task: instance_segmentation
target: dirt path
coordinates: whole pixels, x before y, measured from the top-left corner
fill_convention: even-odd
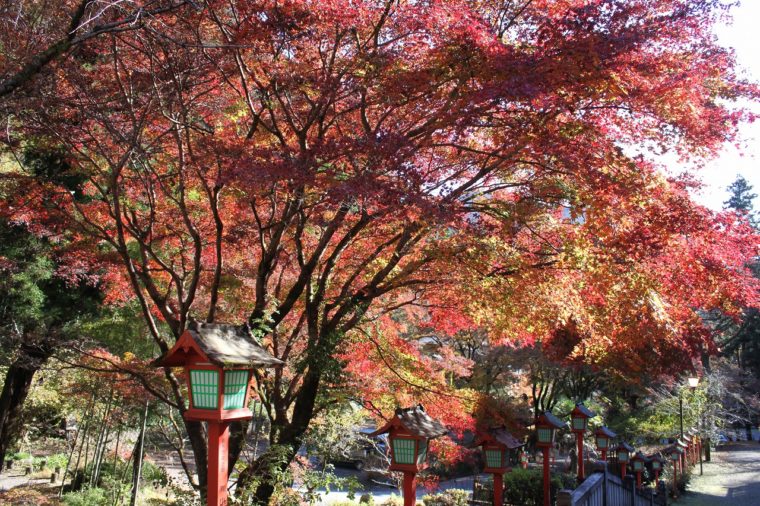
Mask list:
[[[686,494],[675,503],[680,506],[760,506],[760,445],[756,442],[746,442],[727,445],[712,453],[712,462],[704,463],[703,476],[699,476],[697,467]]]

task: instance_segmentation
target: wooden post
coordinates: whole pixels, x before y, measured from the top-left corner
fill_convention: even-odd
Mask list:
[[[673,461],[674,470],[673,487],[673,491],[674,497],[678,497],[678,491],[677,487],[678,477],[678,460],[674,460],[676,461]]]
[[[578,431],[577,436],[577,445],[578,449],[577,453],[578,459],[578,464],[577,477],[579,482],[585,481],[584,451],[583,442],[583,433]]]
[[[208,460],[207,483],[207,506],[227,506],[228,462],[229,428],[229,424],[224,422],[208,421]]]
[[[503,474],[499,473],[493,473],[493,489],[494,487],[493,502],[494,506],[503,506],[503,487],[504,489],[503,480]]]
[[[415,482],[416,473],[409,471],[403,471],[403,486],[404,506],[415,506],[416,502],[416,480]]]
[[[550,487],[550,446],[544,446],[542,450],[543,452],[543,487],[544,497],[543,506],[551,506]]]

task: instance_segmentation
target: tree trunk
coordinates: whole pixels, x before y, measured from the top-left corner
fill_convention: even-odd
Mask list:
[[[18,357],[8,369],[0,398],[0,462],[5,462],[6,454],[19,435],[21,428],[21,416],[23,405],[28,395],[35,374],[49,358],[52,354],[52,349],[47,346],[40,346],[25,343],[21,347]]]
[[[148,402],[146,401],[141,424],[141,429],[133,451],[133,468],[132,491],[130,501],[130,506],[135,506],[137,501],[143,461],[144,445],[148,411]]]
[[[238,488],[243,490],[249,487],[253,482],[255,476],[259,481],[254,493],[254,504],[267,505],[275,489],[276,481],[276,476],[286,469],[297,454],[314,413],[315,402],[319,387],[322,372],[318,370],[311,370],[307,374],[301,387],[294,407],[292,421],[286,424],[279,424],[273,423],[272,431],[274,444],[255,461],[241,472],[238,481]]]

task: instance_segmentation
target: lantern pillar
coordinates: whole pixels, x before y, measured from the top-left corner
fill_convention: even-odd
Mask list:
[[[607,458],[607,449],[603,449],[602,451],[601,449],[601,457],[602,461],[606,462]]]
[[[673,463],[674,468],[673,489],[673,493],[674,497],[678,497],[677,482],[678,484],[678,460],[674,460]]]
[[[622,462],[620,463],[621,469],[621,478],[624,479],[625,479],[626,475],[627,462]]]
[[[414,506],[416,503],[416,473],[412,471],[403,471],[403,488],[404,506]]]
[[[208,506],[226,506],[228,497],[227,491],[228,477],[228,455],[229,433],[229,424],[225,422],[208,421],[208,456],[207,489],[207,502]]]
[[[640,471],[636,471],[636,485],[637,489],[641,489],[642,483],[642,471],[638,470]]]
[[[660,469],[655,469],[654,472],[654,479],[655,487],[656,487],[659,480]]]
[[[582,432],[577,432],[577,450],[578,462],[577,477],[579,481],[585,480],[584,450],[583,441],[584,436]]]
[[[542,449],[543,453],[543,494],[544,498],[543,505],[546,506],[551,506],[550,489],[550,447],[545,445]]]
[[[493,498],[494,506],[503,506],[503,491],[504,487],[503,482],[503,474],[499,473],[493,473],[493,485],[494,493]]]

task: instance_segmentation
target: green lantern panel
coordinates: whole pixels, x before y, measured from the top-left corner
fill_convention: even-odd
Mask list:
[[[503,468],[502,457],[502,451],[497,449],[488,449],[485,451],[487,467],[492,468]]]
[[[572,419],[572,426],[573,430],[585,430],[586,426],[586,419],[585,419],[581,417],[575,417],[573,418]]]
[[[597,439],[597,444],[598,448],[603,449],[607,449],[608,447],[608,439],[605,437],[601,437]]]
[[[225,371],[224,386],[224,400],[223,409],[238,409],[244,407],[245,396],[248,379],[248,370],[234,370],[232,371]]]
[[[418,466],[422,466],[425,460],[426,456],[427,448],[427,444],[428,444],[427,440],[419,440],[419,452],[417,458],[417,464]]]
[[[539,443],[552,443],[552,429],[548,428],[540,427],[537,430],[537,437]]]
[[[393,438],[392,439],[394,458],[395,462],[399,464],[406,464],[411,465],[415,463],[415,439]]]
[[[621,462],[628,462],[629,458],[629,454],[628,453],[623,451],[619,451],[617,455],[618,460]]]
[[[190,376],[192,396],[193,407],[199,409],[217,409],[218,405],[218,398],[219,376],[218,371],[208,370],[190,370]]]
[[[643,470],[643,463],[640,461],[634,461],[633,464],[633,468],[635,471],[639,471]]]
[[[655,470],[659,470],[660,468],[660,462],[655,460],[655,461],[652,462],[652,468]]]

